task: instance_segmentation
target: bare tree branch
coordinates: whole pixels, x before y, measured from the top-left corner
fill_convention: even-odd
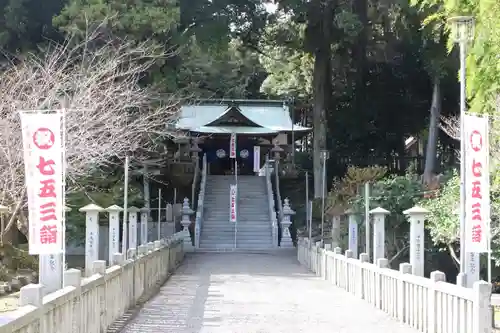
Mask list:
[[[175,134],[168,131],[166,126],[178,112],[179,96],[161,96],[150,88],[141,86],[140,81],[155,62],[168,56],[163,49],[149,42],[136,43],[107,37],[103,40],[100,25],[93,30],[87,32],[85,40],[75,45],[74,38],[61,45],[51,45],[43,57],[30,54],[17,61],[0,74],[0,202],[15,209],[8,224],[12,226],[17,212],[26,206],[24,166],[19,110],[65,109],[66,119],[66,154],[68,162],[67,174],[69,183],[76,187],[77,180],[98,169],[116,162],[135,147],[140,147],[143,154],[155,149],[162,139]]]
[[[460,119],[458,116],[448,117],[441,116],[440,121],[439,128],[446,134],[451,138],[460,141]]]

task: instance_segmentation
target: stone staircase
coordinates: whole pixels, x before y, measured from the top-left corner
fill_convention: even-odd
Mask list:
[[[269,210],[267,201],[265,177],[251,176],[238,176],[238,223],[229,222],[229,186],[235,182],[234,176],[219,176],[211,175],[207,177],[204,205],[203,220],[200,239],[200,249],[213,250],[230,250],[235,249],[256,250],[263,250],[273,248],[271,225],[269,218]],[[235,240],[235,227],[236,229],[236,243]]]

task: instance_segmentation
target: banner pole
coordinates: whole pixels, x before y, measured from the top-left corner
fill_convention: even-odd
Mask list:
[[[238,200],[239,196],[238,185],[238,167],[237,160],[235,157],[235,177],[236,181],[235,188],[235,196],[236,194],[235,203],[235,211],[236,219],[235,223],[234,242],[234,246],[235,250],[237,247],[237,238],[238,218]]]
[[[161,238],[161,198],[162,200],[161,194],[162,196],[161,188],[159,188],[158,191],[158,217],[157,226],[157,240],[160,240]],[[192,202],[191,204],[193,204]]]
[[[66,170],[67,166],[66,153],[66,108],[63,108],[61,116],[61,143],[62,149],[61,153],[62,165],[62,200],[63,204],[62,223],[62,232],[63,236],[62,247],[62,253],[61,255],[62,259],[61,263],[62,287],[64,287],[64,272],[67,268],[66,255],[66,213],[65,209],[66,205],[66,192],[65,194],[66,186]]]
[[[487,282],[491,284],[492,282],[492,255],[491,242],[492,238],[491,225],[491,210],[489,207],[488,211],[487,228]],[[489,118],[490,117],[486,116],[487,120],[485,125],[486,129],[485,132],[486,136],[485,139],[486,155],[486,159],[487,163],[486,163],[489,169],[490,164],[490,147],[489,132],[490,128],[489,123]],[[487,176],[488,182],[488,195],[490,194],[489,171],[488,169],[488,178]]]

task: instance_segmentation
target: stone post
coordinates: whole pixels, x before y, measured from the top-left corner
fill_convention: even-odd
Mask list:
[[[331,245],[333,249],[340,246],[340,216],[335,214],[332,218],[332,224],[331,235],[332,241]]]
[[[427,318],[428,327],[432,328],[428,332],[436,332],[435,328],[440,318],[438,317],[440,310],[438,310],[438,306],[442,306],[442,302],[437,302],[437,297],[435,288],[430,287],[433,289],[429,289],[428,299],[427,300],[428,308],[427,306],[428,320]],[[446,282],[446,277],[444,273],[439,271],[433,271],[430,275],[431,282],[435,283],[442,282]]]
[[[291,221],[291,216],[296,214],[296,212],[292,210],[290,206],[290,202],[288,198],[284,198],[283,211],[283,220],[281,221],[282,235],[280,245],[281,248],[293,248],[293,244],[289,228],[292,222]]]
[[[141,214],[140,215],[140,228],[141,240],[140,245],[146,245],[148,242],[148,226],[149,212],[149,208],[145,207],[140,210]]]
[[[63,256],[63,252],[55,254],[45,254],[39,255],[39,283],[44,286],[43,291],[46,294],[54,292],[62,288],[63,286],[63,271],[65,270]],[[69,212],[71,209],[67,207],[64,207],[64,213]],[[63,242],[66,242],[66,238],[65,236]]]
[[[377,260],[385,257],[385,216],[390,212],[380,207],[371,210],[368,212],[374,216],[374,223],[373,254],[373,259],[375,263]]]
[[[132,206],[132,207],[128,208],[129,218],[129,233],[128,235],[129,239],[128,241],[129,249],[136,249],[137,247],[137,228],[138,212],[140,212],[140,209],[136,207]]]
[[[77,295],[74,299],[73,297],[71,312],[76,314],[80,314],[82,310],[82,301],[80,297],[81,291],[81,285],[82,275],[80,270],[76,269],[69,269],[64,272],[64,287],[70,287],[68,286],[74,287]],[[71,328],[73,333],[80,333],[80,328],[84,325],[84,322],[82,326],[81,320],[82,322],[82,316],[78,315],[72,315],[72,326]]]
[[[358,256],[358,240],[359,236],[357,218],[356,214],[352,209],[348,209],[345,213],[348,217],[348,249],[352,251],[353,255],[356,259]]]
[[[194,211],[190,208],[189,203],[189,199],[185,197],[183,202],[182,209],[182,218],[181,223],[183,228],[182,231],[182,237],[183,241],[184,251],[188,252],[192,252],[194,249],[190,235],[189,231],[189,227],[191,223],[190,216],[193,215]]]
[[[40,284],[28,284],[20,289],[19,306],[23,306],[30,305],[40,308],[43,306],[44,286]]]
[[[92,275],[93,271],[92,272],[93,263],[99,259],[99,213],[104,211],[103,207],[93,204],[89,204],[79,209],[80,212],[84,212],[86,216],[86,224],[85,247],[85,275],[88,276]]]
[[[108,242],[109,244],[108,263],[110,266],[113,264],[114,254],[116,253],[120,253],[119,240],[119,213],[124,210],[117,205],[113,205],[105,209],[109,214],[109,237]]]
[[[424,242],[424,223],[425,217],[429,212],[429,211],[421,207],[416,206],[411,208],[404,211],[403,213],[408,216],[410,224],[410,264],[412,268],[412,274],[419,276],[424,276],[425,251]]]
[[[413,301],[405,291],[406,282],[402,279],[398,279],[396,283],[397,283],[397,305],[398,303],[397,313],[398,319],[404,323],[405,316],[405,304],[409,304],[406,301],[406,297],[409,297],[409,302]],[[400,274],[412,274],[412,268],[411,264],[407,263],[401,263],[399,267]]]
[[[472,332],[476,332],[480,333],[492,331],[492,309],[490,305],[491,289],[491,284],[484,281],[476,281],[473,285],[473,300],[472,319],[473,325]]]

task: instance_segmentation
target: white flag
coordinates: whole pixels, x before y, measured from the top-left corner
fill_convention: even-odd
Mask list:
[[[63,228],[64,201],[63,194],[63,154],[61,128],[61,113],[46,113],[26,111],[20,111],[23,140],[25,171],[25,178],[27,189],[29,220],[29,254],[58,254],[62,252],[64,235]]]
[[[237,218],[237,185],[235,184],[231,184],[230,187],[230,222],[236,222]]]
[[[466,252],[474,252],[479,253],[488,251],[490,211],[489,160],[488,118],[469,115],[465,115],[465,126],[465,180],[466,193],[465,202],[465,246]]]
[[[236,133],[232,133],[230,137],[230,156],[228,157],[235,159],[237,154],[236,153],[237,148],[236,145],[237,145],[236,140]]]
[[[253,165],[254,163],[253,170],[255,172],[259,172],[260,168],[260,146],[254,146],[254,152]]]

